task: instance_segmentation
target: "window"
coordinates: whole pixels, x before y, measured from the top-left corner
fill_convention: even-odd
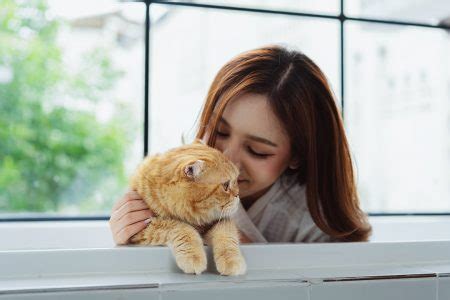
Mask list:
[[[145,13],[145,5],[141,3],[129,3],[103,2],[98,6],[89,1],[80,1],[69,3],[58,1],[23,1],[1,0],[0,5],[0,138],[0,218],[17,217],[21,218],[54,216],[105,215],[109,213],[112,203],[126,187],[130,169],[143,155],[142,127],[144,46],[143,29]]]
[[[112,203],[126,190],[128,177],[144,154],[158,152],[180,144],[182,135],[190,139],[195,133],[195,122],[213,77],[225,62],[238,53],[267,44],[280,43],[299,49],[312,58],[328,76],[342,111],[357,170],[358,187],[363,209],[374,214],[450,213],[450,64],[450,7],[447,0],[434,1],[432,10],[426,2],[356,0],[336,1],[152,1],[120,2],[114,0],[65,2],[54,0],[0,0],[0,201],[0,220],[61,217],[107,219]]]
[[[345,118],[352,149],[356,157],[358,174],[358,184],[360,196],[367,211],[400,213],[405,212],[450,212],[450,58],[450,36],[444,30],[409,26],[351,23],[346,24],[346,79]],[[360,43],[351,43],[354,39]]]
[[[150,120],[151,128],[149,138],[151,152],[159,152],[180,144],[182,134],[191,138],[196,135],[194,125],[206,97],[209,86],[218,70],[232,57],[244,51],[268,44],[284,44],[299,48],[313,59],[326,73],[334,86],[339,92],[339,24],[334,20],[323,19],[313,20],[291,16],[201,8],[170,6],[159,4],[150,4],[150,10],[153,15],[164,10],[164,16],[157,19],[151,24],[150,75]]]

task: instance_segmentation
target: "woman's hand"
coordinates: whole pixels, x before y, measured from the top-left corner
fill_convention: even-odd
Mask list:
[[[129,239],[134,235],[142,230],[147,226],[148,222],[144,222],[148,219],[154,216],[154,215],[140,195],[136,192],[130,190],[120,199],[115,203],[112,209],[109,224],[113,236],[114,242],[118,245],[122,245],[127,244]]]

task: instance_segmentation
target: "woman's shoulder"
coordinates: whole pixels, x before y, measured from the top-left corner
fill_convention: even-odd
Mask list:
[[[271,191],[270,200],[267,204],[265,211],[274,219],[278,220],[282,219],[285,227],[286,226],[293,229],[299,226],[298,224],[311,220],[307,204],[306,193],[306,189],[305,185],[301,185],[291,177],[284,176],[278,180]]]
[[[280,179],[280,185],[279,187],[280,191],[279,196],[273,203],[273,207],[286,218],[292,229],[295,229],[291,238],[293,242],[327,242],[331,241],[330,237],[320,230],[320,229],[315,223],[309,211],[307,202],[306,185],[299,184],[293,176],[285,176]]]
[[[283,175],[279,178],[278,187],[278,191],[277,196],[274,200],[274,204],[276,204],[292,212],[297,210],[298,212],[307,210],[306,185],[299,184],[294,176]]]

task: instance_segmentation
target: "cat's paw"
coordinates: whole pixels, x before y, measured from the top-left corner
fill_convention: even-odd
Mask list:
[[[247,268],[245,260],[241,253],[232,253],[225,253],[216,257],[215,261],[217,270],[222,275],[228,275],[226,276],[232,275],[232,276],[245,274]]]
[[[134,244],[144,244],[145,242],[145,237],[144,230],[143,230],[133,236],[129,239],[129,243]]]
[[[177,264],[185,273],[194,274],[200,274],[207,269],[207,258],[203,248],[201,246],[199,249],[193,250],[186,253],[175,255],[176,260]]]

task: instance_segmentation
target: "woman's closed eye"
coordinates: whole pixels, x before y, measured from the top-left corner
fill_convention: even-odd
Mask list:
[[[216,135],[220,137],[227,137],[230,135],[228,134],[223,132],[217,131],[216,130]]]
[[[274,155],[272,154],[261,153],[254,150],[250,147],[247,147],[247,151],[253,156],[260,159],[264,159],[268,157]],[[218,138],[226,138],[230,135],[229,134],[224,132],[218,131],[216,131],[216,134]]]
[[[259,158],[266,158],[273,155],[274,154],[270,154],[260,153],[255,151],[250,147],[248,147],[248,152],[253,155]]]

